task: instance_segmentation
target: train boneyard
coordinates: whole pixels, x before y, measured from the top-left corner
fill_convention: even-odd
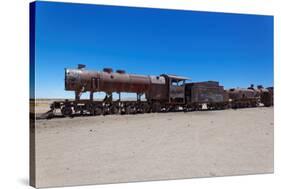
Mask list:
[[[110,68],[104,68],[103,71],[90,71],[85,69],[85,65],[78,65],[78,69],[65,69],[65,90],[75,92],[75,100],[56,101],[52,103],[48,112],[44,114],[44,118],[51,118],[57,115],[65,116],[86,115],[128,114],[159,112],[184,111],[213,110],[218,110],[232,108],[243,108],[263,106],[273,106],[273,87],[265,88],[259,85],[256,89],[252,84],[249,88],[234,88],[227,90],[216,81],[211,81],[188,83],[189,78],[173,75],[163,74],[159,76],[153,76],[128,74],[123,70],[118,70],[115,72]],[[121,93],[136,93],[136,100],[121,100]],[[94,99],[94,92],[104,92],[105,96],[103,100]],[[81,94],[89,91],[89,99],[81,99]],[[113,93],[117,93],[119,98],[114,100]]]

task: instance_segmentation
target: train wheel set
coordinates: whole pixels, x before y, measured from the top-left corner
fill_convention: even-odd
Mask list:
[[[137,102],[133,101],[115,101],[111,103],[93,102],[85,100],[79,101],[71,101],[67,100],[65,101],[57,101],[53,102],[51,106],[51,110],[41,116],[40,118],[46,118],[48,119],[56,117],[64,117],[87,116],[114,115],[134,114],[153,113],[178,112],[204,111],[207,110],[223,110],[233,108],[231,109],[245,108],[262,107],[259,104],[251,102],[242,102],[230,103],[226,102],[220,103],[198,104],[192,103],[194,104],[176,105],[163,104],[155,103],[151,103],[144,101]]]

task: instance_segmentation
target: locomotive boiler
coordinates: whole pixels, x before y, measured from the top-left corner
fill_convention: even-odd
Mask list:
[[[90,92],[90,99],[92,100],[93,96],[92,96],[94,92],[101,92],[99,91],[105,92],[108,96],[115,92],[119,93],[124,92],[142,94],[146,93],[148,90],[151,82],[151,78],[149,76],[141,75],[128,74],[122,70],[118,70],[115,72],[110,68],[104,68],[102,72],[95,71],[91,71],[85,70],[85,66],[79,65],[77,69],[65,69],[65,90],[70,91],[75,91],[75,100],[79,100],[82,93],[85,92]],[[160,82],[164,78],[159,78]]]
[[[123,70],[118,70],[115,72],[110,68],[104,68],[103,71],[87,71],[83,65],[79,65],[77,69],[65,69],[65,90],[75,92],[75,100],[79,102],[80,97],[83,92],[90,92],[90,100],[93,101],[93,93],[98,92],[105,92],[106,96],[105,99],[112,101],[112,93],[117,92],[119,95],[119,101],[121,92],[130,93],[136,93],[137,101],[139,102],[142,95],[145,95],[146,100],[153,105],[153,109],[161,109],[161,104],[169,103],[172,104],[181,104],[185,103],[185,82],[189,78],[172,75],[164,74],[157,76],[140,75],[132,74],[128,74]]]

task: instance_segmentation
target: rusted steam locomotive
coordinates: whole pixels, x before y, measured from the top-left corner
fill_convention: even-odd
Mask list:
[[[51,110],[47,113],[48,117],[54,116],[59,110],[63,116],[86,115],[126,114],[158,112],[181,111],[190,111],[206,109],[219,109],[234,108],[255,107],[260,105],[269,106],[273,106],[273,88],[264,89],[261,85],[256,88],[252,86],[246,89],[239,88],[226,90],[215,81],[211,81],[191,83],[186,83],[189,78],[173,75],[163,74],[159,76],[152,76],[128,74],[123,70],[118,70],[115,72],[110,68],[106,68],[101,71],[92,71],[86,70],[84,65],[78,65],[78,69],[65,69],[65,90],[75,92],[75,100],[55,101],[51,106]],[[121,93],[136,93],[136,100],[121,100]],[[94,99],[94,92],[104,92],[106,97],[102,100]],[[89,99],[81,99],[81,94],[85,92],[89,92]],[[113,93],[117,93],[119,97],[116,101],[113,98]],[[141,97],[145,95],[145,100]]]

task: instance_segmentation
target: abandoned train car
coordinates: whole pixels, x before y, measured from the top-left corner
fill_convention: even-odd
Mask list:
[[[52,104],[47,116],[51,118],[58,109],[63,116],[72,116],[77,114],[88,115],[123,114],[146,113],[155,112],[184,111],[208,109],[245,108],[243,107],[256,107],[261,103],[265,106],[269,106],[273,105],[273,88],[269,88],[265,89],[260,86],[256,89],[252,86],[246,89],[239,89],[241,88],[226,90],[216,81],[186,83],[190,78],[175,75],[163,74],[159,76],[143,75],[129,74],[122,70],[118,70],[115,72],[110,68],[105,68],[101,71],[92,71],[85,69],[85,65],[78,65],[77,69],[65,69],[65,90],[75,92],[75,100],[56,101]],[[121,100],[121,93],[136,93],[136,100],[132,101],[126,100]],[[94,99],[94,92],[104,92],[105,96],[103,100]],[[89,99],[81,99],[81,94],[89,91]],[[113,93],[117,93],[119,97],[116,101],[113,98]],[[145,96],[145,100],[141,99]]]

